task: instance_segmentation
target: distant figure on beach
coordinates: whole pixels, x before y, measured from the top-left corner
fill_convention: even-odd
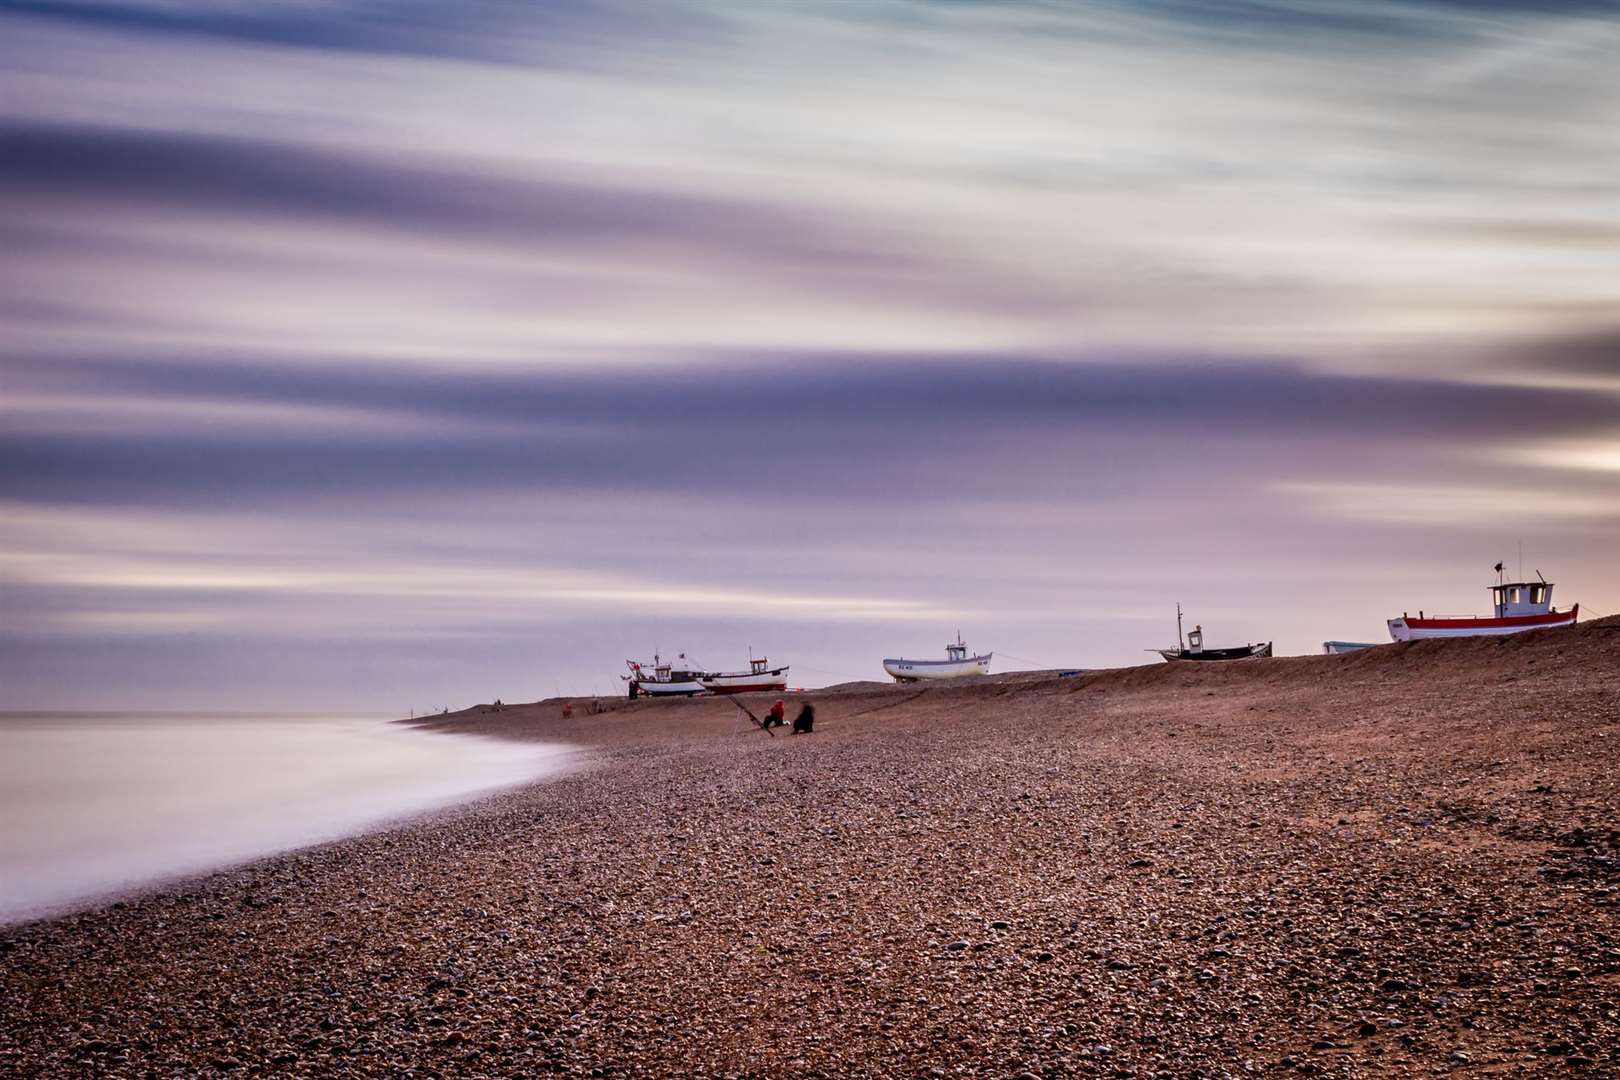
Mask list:
[[[779,698],[770,708],[766,723],[767,727],[772,726],[779,727],[785,725],[785,702]]]
[[[808,733],[813,733],[814,713],[813,706],[807,702],[793,722],[791,734]]]

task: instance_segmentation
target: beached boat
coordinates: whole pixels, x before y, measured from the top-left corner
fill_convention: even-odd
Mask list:
[[[884,658],[883,665],[884,671],[898,682],[906,683],[922,680],[943,679],[988,674],[993,652],[969,657],[967,647],[959,634],[956,643],[946,645],[947,656],[946,660],[916,660],[900,658]]]
[[[656,652],[651,666],[632,660],[625,661],[631,673],[621,677],[628,682],[628,696],[634,698],[642,695],[653,696],[692,696],[708,692],[701,680],[702,673],[684,653],[679,654],[675,662],[664,661]]]
[[[1182,611],[1177,604],[1178,648],[1152,650],[1157,652],[1167,661],[1228,661],[1263,658],[1272,656],[1272,642],[1253,643],[1240,646],[1213,648],[1204,646],[1202,626],[1196,624],[1194,630],[1186,634],[1184,644],[1182,630]]]
[[[1496,569],[1499,579],[1498,583],[1489,587],[1493,598],[1493,616],[1429,617],[1422,612],[1416,618],[1406,614],[1386,622],[1393,641],[1406,641],[1431,638],[1513,634],[1529,630],[1572,626],[1578,619],[1579,604],[1572,606],[1568,611],[1560,612],[1552,604],[1553,585],[1537,571],[1539,580],[1535,582],[1505,582],[1501,580],[1502,564],[1498,563]]]
[[[699,676],[699,680],[708,691],[719,694],[730,694],[750,692],[773,692],[785,689],[787,681],[784,675],[790,666],[769,667],[768,658],[751,658],[749,662],[751,669],[747,672],[717,673],[706,673]]]
[[[1329,655],[1343,654],[1375,647],[1373,643],[1351,642],[1345,641],[1330,640],[1323,642],[1323,653]]]

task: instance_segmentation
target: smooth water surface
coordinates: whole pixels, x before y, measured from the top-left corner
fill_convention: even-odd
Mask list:
[[[559,771],[578,753],[572,747],[430,733],[374,719],[206,715],[10,714],[0,717],[0,923],[82,906],[91,900],[174,876],[200,872],[361,831],[366,827]]]

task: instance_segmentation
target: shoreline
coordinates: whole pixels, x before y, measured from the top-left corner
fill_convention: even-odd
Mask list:
[[[0,755],[17,754],[22,767],[6,774],[24,787],[7,805],[12,834],[0,844],[0,929],[59,919],[156,893],[180,891],[209,877],[287,854],[409,824],[506,790],[588,767],[588,750],[559,743],[527,743],[523,754],[512,755],[510,742],[482,734],[440,744],[437,732],[397,727],[390,720],[198,713],[181,716],[154,712],[146,725],[121,713],[111,728],[100,723],[109,714],[52,716],[44,729],[31,724],[38,714],[15,714],[21,725],[0,732]]]
[[[1116,1074],[1271,1071],[1377,1074],[1506,1068],[1615,1069],[1620,1005],[1620,618],[1515,638],[1432,642],[1215,669],[1164,664],[1063,679],[811,692],[819,722],[808,738],[732,726],[725,699],[636,703],[564,721],[556,702],[429,718],[426,726],[509,739],[575,742],[602,766],[508,789],[374,832],[280,855],[93,911],[0,929],[0,1071],[23,1076],[169,1073],[520,1075],[552,1070],[603,1075]]]

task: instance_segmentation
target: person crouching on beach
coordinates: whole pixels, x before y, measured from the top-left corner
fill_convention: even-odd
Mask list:
[[[768,713],[767,726],[773,726],[777,727],[784,726],[785,722],[785,702],[779,698],[771,707]]]
[[[794,721],[792,727],[791,734],[808,733],[813,733],[814,714],[813,705],[806,703]]]

